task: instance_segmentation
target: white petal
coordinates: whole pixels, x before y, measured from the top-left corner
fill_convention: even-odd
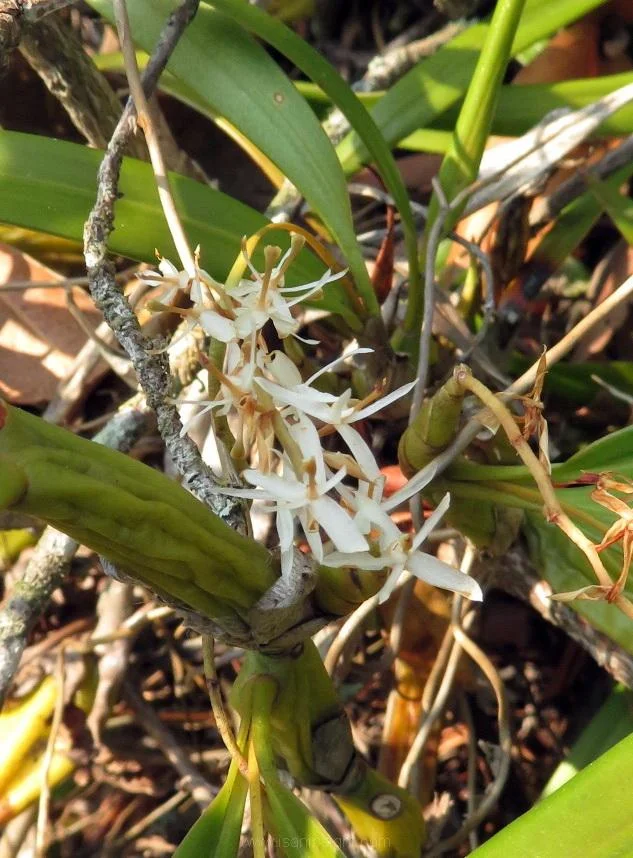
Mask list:
[[[247,469],[241,474],[246,481],[263,489],[265,494],[275,500],[284,501],[302,504],[306,502],[306,487],[296,481],[293,482],[275,474],[266,474],[254,469]]]
[[[410,479],[406,485],[382,502],[383,509],[388,512],[392,511],[419,492],[431,482],[437,474],[438,468],[435,460],[433,460]]]
[[[317,293],[322,291],[327,284],[336,280],[343,276],[343,273],[338,273],[337,275],[325,277],[313,284],[306,284],[304,292],[300,296],[288,301],[288,306],[292,307],[301,302],[308,299]]]
[[[412,541],[412,551],[417,550],[431,533],[438,525],[448,510],[450,503],[450,495],[448,492],[443,498],[436,508],[426,520]]]
[[[276,382],[286,387],[292,387],[302,384],[302,377],[297,367],[291,359],[284,353],[278,350],[274,350],[270,355],[266,367]]]
[[[380,471],[375,458],[371,450],[360,434],[353,427],[343,424],[337,425],[337,431],[346,443],[368,480],[373,480],[379,477]]]
[[[300,336],[296,332],[292,332],[293,338],[305,344],[312,345],[320,345],[320,341],[318,340]]]
[[[378,602],[381,604],[388,600],[391,595],[396,588],[404,570],[402,565],[396,565],[392,570],[384,584],[378,593]]]
[[[165,258],[161,258],[159,262],[158,267],[161,273],[165,277],[178,277],[179,273],[177,268],[169,260]]]
[[[393,543],[399,542],[404,537],[396,524],[384,510],[382,506],[372,499],[368,498],[359,498],[358,507],[361,513],[367,517],[367,519],[381,531],[381,541]]]
[[[303,459],[308,460],[312,459],[316,464],[315,478],[317,485],[323,485],[326,479],[325,466],[321,441],[314,423],[306,416],[300,412],[297,413],[298,422],[294,424],[288,424],[288,430],[299,446]]]
[[[409,555],[406,566],[407,570],[420,579],[438,587],[459,593],[473,600],[482,601],[483,595],[480,586],[476,580],[432,556],[418,551]]]
[[[319,531],[317,524],[312,518],[311,514],[305,508],[298,511],[298,515],[309,546],[314,557],[319,563],[323,561],[323,547]]]
[[[286,509],[278,509],[276,516],[276,524],[280,547],[283,552],[287,551],[292,547],[294,539],[294,530],[292,513]]]
[[[240,346],[236,341],[230,341],[226,347],[224,361],[224,370],[225,374],[230,375],[240,366],[242,359],[242,354]]]
[[[344,467],[340,469],[326,481],[323,485],[321,489],[321,493],[325,494],[330,491],[338,485],[345,477],[347,473],[346,469]]]
[[[323,528],[338,550],[346,553],[350,552],[367,551],[369,547],[365,538],[356,528],[349,514],[330,497],[322,497],[310,502],[310,509],[315,518]]]
[[[289,550],[281,552],[281,577],[287,580],[291,579],[294,555],[294,548],[291,547]]]
[[[237,497],[249,499],[270,500],[268,494],[258,489],[248,489],[229,486],[222,486],[218,485],[213,488],[217,493],[233,497]]]
[[[334,370],[335,367],[345,362],[349,358],[353,357],[358,354],[372,353],[374,350],[370,348],[363,347],[359,347],[339,357],[314,373],[305,383],[307,385],[311,385],[317,378],[326,373]]]
[[[196,411],[195,408],[193,414],[185,420],[183,420],[183,425],[180,434],[181,439],[189,432],[189,430],[202,416],[206,414],[215,407],[222,403],[217,402],[209,402],[201,409]],[[186,402],[180,403],[184,405],[188,405],[192,403]],[[181,413],[181,420],[182,418],[182,411]],[[201,404],[200,402],[195,404]]]
[[[234,323],[225,317],[211,310],[204,310],[198,314],[199,323],[205,332],[210,336],[218,341],[227,343],[236,338],[237,334]]]
[[[371,571],[380,571],[390,564],[383,558],[375,557],[367,551],[346,553],[338,551],[334,551],[327,554],[324,559],[324,564],[333,567],[341,567],[346,566]]]
[[[247,339],[253,332],[262,328],[268,320],[268,314],[262,311],[247,309],[241,309],[236,311],[236,318],[234,323],[237,334],[242,339]]]
[[[323,404],[314,401],[311,396],[312,390],[307,388],[299,393],[296,389],[288,390],[276,384],[265,379],[258,379],[258,384],[273,397],[275,401],[284,405],[290,405],[305,413],[317,418],[323,422],[327,422],[330,415],[330,411],[328,407]]]
[[[348,422],[355,422],[371,415],[381,410],[397,400],[408,394],[415,386],[417,382],[414,381],[400,387],[364,408],[354,413],[353,418]]]
[[[295,293],[304,290],[313,290],[315,287],[320,288],[343,277],[347,273],[347,269],[334,274],[328,269],[322,277],[317,281],[306,284],[290,287],[283,286],[280,290],[284,293]]]
[[[283,318],[281,318],[276,314],[271,314],[270,318],[275,328],[278,335],[282,340],[292,335],[296,337],[296,331],[299,326],[294,320],[290,322]]]

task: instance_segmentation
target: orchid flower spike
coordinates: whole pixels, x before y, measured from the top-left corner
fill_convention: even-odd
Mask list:
[[[403,572],[407,571],[419,579],[438,587],[459,593],[473,600],[483,600],[482,591],[476,580],[435,557],[420,550],[421,545],[438,525],[448,509],[451,497],[446,495],[418,532],[413,537],[401,532],[385,511],[381,504],[369,497],[357,494],[357,518],[363,530],[371,526],[379,532],[377,551],[346,554],[336,551],[328,553],[322,562],[329,566],[345,566],[363,570],[391,570],[378,596],[381,603],[387,600],[397,585]]]

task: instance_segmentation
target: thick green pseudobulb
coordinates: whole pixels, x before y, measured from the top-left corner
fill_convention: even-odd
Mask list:
[[[237,624],[278,577],[266,548],[234,531],[179,485],[153,469],[118,452],[86,440],[7,404],[0,406],[0,505],[42,519],[95,551],[167,599],[174,599],[210,619]]]
[[[424,823],[420,806],[414,798],[369,768],[355,750],[350,727],[333,684],[312,641],[306,641],[296,657],[273,658],[257,653],[248,653],[231,694],[231,703],[245,720],[252,718],[257,682],[264,676],[276,680],[277,691],[266,717],[268,742],[277,760],[282,760],[294,778],[302,785],[325,789],[332,793],[348,817],[359,840],[371,844],[382,858],[419,858],[424,838]]]
[[[343,741],[336,750],[341,761],[328,754],[327,771],[323,771],[317,755],[324,749],[313,747],[313,729],[322,724],[339,719],[342,714],[339,699],[313,642],[309,639],[299,648],[296,656],[270,657],[253,651],[247,654],[237,680],[231,692],[231,703],[243,719],[248,718],[251,709],[253,682],[263,675],[275,678],[279,689],[270,714],[272,744],[276,756],[284,760],[290,772],[299,782],[316,786],[339,781],[355,752],[349,727],[344,720]]]
[[[419,471],[448,446],[454,439],[458,430],[465,390],[451,377],[432,397],[424,401],[418,413],[401,437],[398,450],[399,462],[405,476],[411,476]]]

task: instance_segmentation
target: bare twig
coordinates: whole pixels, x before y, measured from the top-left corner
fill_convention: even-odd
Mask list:
[[[169,761],[177,771],[183,780],[181,787],[188,791],[201,808],[205,809],[213,798],[217,790],[208,782],[192,764],[187,754],[182,748],[173,733],[166,727],[162,723],[151,706],[147,704],[131,679],[127,678],[123,685],[124,695],[133,708],[147,732],[154,738]]]
[[[129,657],[134,638],[132,634],[116,635],[130,615],[133,607],[132,585],[110,578],[98,601],[97,608],[98,621],[92,637],[96,639],[113,636],[107,643],[98,643],[95,648],[99,658],[98,683],[94,701],[87,722],[96,745],[100,742],[102,729],[129,664]]]
[[[114,0],[114,6],[117,28],[124,58],[124,62],[132,99],[136,110],[138,125],[143,129],[148,146],[162,208],[178,253],[185,269],[191,278],[196,277],[196,265],[174,201],[156,127],[156,121],[153,115],[154,111],[147,99],[142,85],[131,35],[127,8],[125,0]]]
[[[68,5],[71,0],[4,0],[0,7],[0,78],[6,73],[11,52],[19,45],[22,34],[23,24],[40,19],[49,14]]]
[[[465,693],[461,692],[459,696],[459,701],[460,715],[468,731],[468,753],[467,776],[467,814],[469,818],[474,812],[476,808],[477,753],[477,741],[474,721],[470,704]],[[477,848],[479,839],[475,827],[469,832],[469,844],[471,851]]]
[[[442,713],[453,683],[461,655],[462,647],[455,637],[454,629],[458,627],[468,627],[474,619],[476,613],[471,610],[462,618],[463,598],[455,594],[453,605],[453,621],[446,634],[435,663],[426,683],[422,698],[422,716],[418,732],[401,768],[398,780],[399,785],[405,788],[410,786],[415,768],[422,754],[431,730],[436,720]],[[460,570],[466,574],[470,573],[476,554],[475,549],[467,542],[460,565]],[[439,688],[436,687],[443,668],[444,672]]]
[[[163,802],[131,827],[119,838],[111,844],[111,850],[120,849],[133,841],[148,828],[163,817],[179,806],[188,797],[188,793],[183,790],[179,790],[167,800]]]
[[[440,203],[440,210],[430,230],[425,248],[424,301],[423,319],[420,334],[416,383],[412,398],[409,417],[410,424],[421,407],[427,383],[429,364],[435,291],[435,263],[439,244],[447,218],[451,211],[449,204],[438,181],[434,178],[433,183],[434,191]]]
[[[443,677],[430,709],[423,711],[423,717],[417,733],[401,769],[398,780],[399,787],[407,788],[412,780],[413,772],[423,752],[431,730],[436,721],[442,714],[453,685],[454,680],[462,653],[462,646],[454,641],[450,652]],[[474,617],[474,612],[470,612],[462,620],[463,625],[470,625]]]
[[[350,642],[358,628],[364,621],[378,606],[378,596],[374,595],[361,604],[346,620],[338,632],[331,644],[324,660],[325,668],[330,675],[333,675],[339,660],[349,642]]]
[[[209,696],[217,728],[225,745],[232,757],[237,763],[242,774],[247,778],[249,773],[248,763],[237,743],[234,733],[225,709],[216,668],[214,649],[214,639],[210,636],[202,636],[202,648],[204,669]]]
[[[132,101],[128,101],[99,169],[97,199],[84,229],[84,252],[92,297],[132,361],[150,407],[156,412],[159,431],[178,470],[191,492],[235,529],[244,532],[245,527],[241,504],[217,493],[213,474],[203,461],[198,448],[186,434],[182,435],[182,426],[177,407],[169,401],[170,381],[166,353],[155,350],[142,332],[137,318],[125,297],[117,287],[114,277],[114,267],[107,254],[107,241],[114,226],[114,208],[118,194],[118,183],[124,148],[134,127],[135,108]],[[168,19],[156,49],[149,61],[143,77],[144,94],[151,93],[181,35],[197,10],[198,0],[185,0]]]
[[[47,604],[53,592],[62,581],[66,570],[78,547],[76,542],[53,528],[47,527],[26,567],[25,572],[5,601],[0,611],[0,707],[3,702],[27,642],[30,631]],[[116,415],[104,429],[94,437],[95,442],[127,452],[144,430],[147,416],[143,411],[129,409]]]
[[[16,584],[0,611],[0,706],[3,702],[13,677],[17,668],[31,629],[45,608],[53,592],[61,583],[68,566],[78,547],[73,540],[51,527],[47,527],[42,536],[27,566],[23,577]]]
[[[545,354],[548,369],[568,354],[587,333],[604,319],[613,309],[633,295],[633,276],[631,276],[603,301],[595,307],[552,347]],[[538,360],[506,390],[506,394],[516,395],[524,393],[532,387],[536,379],[538,368]]]
[[[493,688],[497,702],[498,718],[499,746],[501,753],[498,769],[495,773],[495,779],[479,806],[468,818],[456,833],[438,844],[426,854],[425,858],[434,858],[459,845],[485,818],[496,805],[505,786],[510,771],[511,757],[511,738],[507,700],[505,688],[497,670],[488,657],[475,642],[470,639],[461,626],[454,626],[454,639],[480,668]]]
[[[484,385],[472,376],[469,369],[463,366],[457,366],[453,377],[465,390],[474,394],[489,410],[502,428],[509,442],[528,469],[544,501],[546,519],[555,524],[585,555],[604,593],[604,599],[617,606],[628,618],[633,618],[633,603],[621,593],[621,585],[612,581],[596,547],[590,540],[565,512],[555,492],[548,471],[533,451],[517,425],[513,416],[506,406]]]
[[[63,714],[64,706],[65,671],[63,646],[58,653],[55,674],[57,685],[57,694],[50,731],[45,751],[42,759],[40,793],[36,826],[35,846],[34,850],[36,858],[44,858],[47,847],[47,833],[49,821],[50,801],[50,794],[49,775]]]

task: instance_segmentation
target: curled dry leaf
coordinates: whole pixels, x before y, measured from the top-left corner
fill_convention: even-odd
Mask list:
[[[2,287],[9,282],[30,280],[52,284],[62,279],[57,273],[7,244],[0,243],[0,392],[11,402],[24,405],[43,403],[51,399],[60,381],[70,369],[74,358],[86,341],[86,336],[67,308],[65,288],[32,288],[20,291],[8,291]],[[72,296],[90,327],[95,329],[101,318],[87,295],[75,288]]]

